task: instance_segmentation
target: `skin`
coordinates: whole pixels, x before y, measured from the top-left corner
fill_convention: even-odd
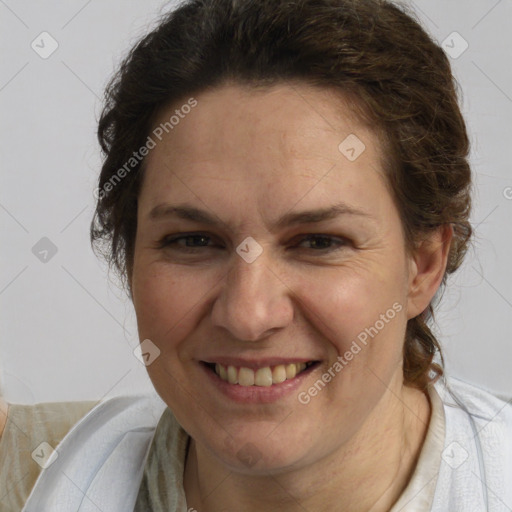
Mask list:
[[[428,426],[431,408],[426,394],[403,384],[402,353],[406,323],[425,309],[439,287],[445,268],[452,232],[447,226],[439,229],[410,255],[406,252],[401,221],[382,172],[383,153],[377,135],[355,117],[343,99],[332,90],[286,84],[259,91],[234,84],[228,84],[197,96],[198,105],[148,154],[139,202],[134,264],[130,282],[140,339],[150,339],[162,352],[147,368],[155,388],[193,440],[187,456],[184,479],[187,505],[198,510],[295,511],[387,511],[398,498],[412,475]],[[199,362],[219,354],[244,358],[293,357],[322,361],[295,393],[268,404],[236,404],[212,386]],[[397,302],[402,308],[306,406],[297,400],[298,392],[309,389],[350,347],[352,342]],[[365,212],[368,216],[346,214],[328,221],[271,229],[274,222],[285,213],[331,206],[341,200]],[[175,218],[149,219],[149,212],[160,203],[187,204],[206,210],[220,220],[217,226]],[[163,236],[194,232],[211,237],[206,247],[196,240],[189,254],[184,239],[179,246],[156,247]],[[352,163],[337,148],[349,134],[355,134],[367,147]],[[248,235],[255,239],[264,252],[249,264],[234,251]],[[327,250],[302,238],[310,233],[328,235],[346,241]],[[257,463],[249,467],[236,453],[250,442],[258,451]],[[154,126],[170,117],[179,104],[162,110]]]

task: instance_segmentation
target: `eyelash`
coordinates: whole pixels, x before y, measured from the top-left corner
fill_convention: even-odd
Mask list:
[[[338,237],[322,234],[308,234],[301,237],[299,241],[326,240],[337,243],[339,247],[331,247],[316,249],[311,249],[315,252],[323,252],[323,253],[336,251],[341,249],[347,245],[348,241],[342,237]],[[167,235],[158,241],[157,245],[157,249],[174,249],[173,245],[177,248],[177,242],[181,240],[200,238],[206,238],[209,242],[213,238],[204,233],[191,233],[178,236],[172,236]],[[206,246],[184,247],[178,247],[178,250],[185,253],[197,253],[197,249],[208,248],[213,248]]]

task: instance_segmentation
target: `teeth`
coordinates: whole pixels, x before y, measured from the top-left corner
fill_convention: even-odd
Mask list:
[[[237,384],[238,380],[237,375],[237,369],[233,366],[228,366],[227,371],[227,381],[231,384]]]
[[[254,371],[248,368],[243,367],[239,369],[238,377],[238,381],[240,385],[245,386],[253,386],[255,382],[255,376]]]
[[[297,365],[292,363],[293,364],[288,364],[285,366],[286,376],[287,379],[292,379],[296,376],[297,370]]]
[[[238,384],[242,386],[253,386],[268,387],[274,384],[278,384],[292,378],[314,363],[311,362],[307,363],[294,363],[283,365],[278,365],[274,367],[266,367],[260,368],[255,371],[246,367],[242,367],[238,368],[231,365],[226,367],[218,363],[215,364],[215,372],[221,379],[232,384]]]
[[[285,381],[286,379],[286,371],[284,365],[279,365],[275,367],[274,368],[272,372],[272,382],[275,383],[281,383]]]
[[[255,374],[254,381],[255,386],[271,386],[273,382],[272,375],[272,371],[270,367],[265,367],[257,370]]]

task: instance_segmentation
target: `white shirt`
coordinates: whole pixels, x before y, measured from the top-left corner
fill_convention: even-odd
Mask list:
[[[40,475],[24,507],[23,512],[97,512],[98,508],[107,512],[126,512],[140,506],[142,484],[150,489],[151,509],[155,512],[188,512],[182,481],[188,435],[178,424],[171,412],[157,395],[143,396],[114,398],[99,404],[72,428],[56,449],[58,456]],[[441,381],[429,390],[432,413],[427,435],[415,470],[408,485],[390,512],[512,512],[512,399],[508,402],[474,386],[455,379],[447,379],[453,396]],[[150,477],[156,474],[150,464],[157,464],[167,472],[166,479]],[[157,425],[159,433],[166,426],[165,439],[154,437]],[[148,459],[151,449],[162,457]],[[155,442],[165,443],[165,451],[158,447]]]

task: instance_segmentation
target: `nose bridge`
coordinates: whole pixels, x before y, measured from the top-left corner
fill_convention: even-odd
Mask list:
[[[272,331],[286,326],[293,317],[293,306],[290,300],[287,287],[271,268],[272,263],[265,253],[250,264],[237,254],[233,256],[233,261],[213,306],[212,319],[214,326],[226,328],[235,339],[248,341],[256,341],[265,337]]]

